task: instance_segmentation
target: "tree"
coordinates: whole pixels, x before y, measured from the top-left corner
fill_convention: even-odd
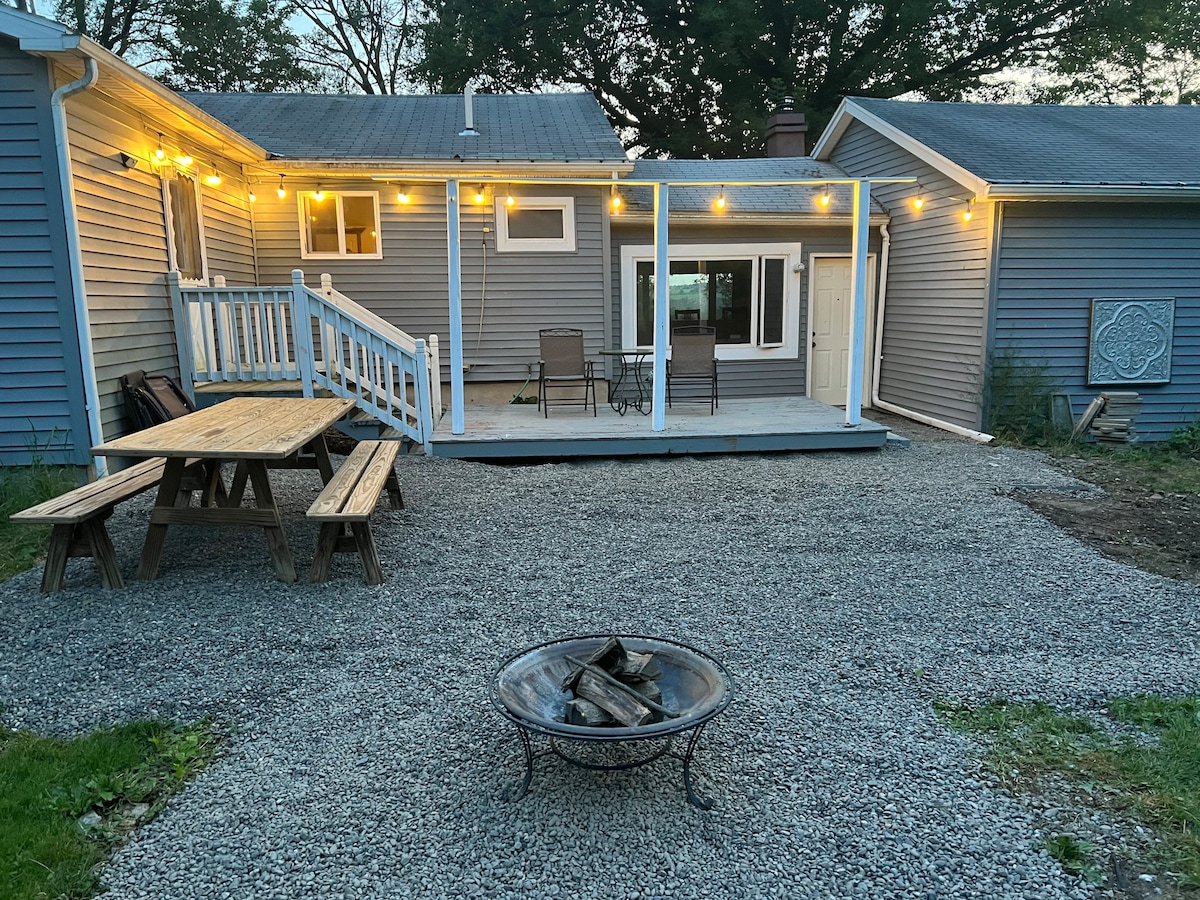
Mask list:
[[[426,18],[426,8],[420,0],[298,0],[297,11],[313,26],[304,43],[304,57],[306,61],[323,69],[332,80],[332,87],[339,90],[354,89],[370,94],[393,94],[411,87],[406,75],[416,59]]]
[[[162,40],[162,25],[161,0],[59,0],[56,12],[57,19],[76,31],[87,36],[106,49],[123,58],[145,46]]]
[[[844,95],[890,97],[912,93],[934,99],[959,99],[986,75],[1046,60],[1051,51],[1070,45],[1087,55],[1086,37],[1140,17],[1140,12],[1166,0],[787,0],[601,0],[589,6],[571,0],[436,0],[425,34],[427,55],[415,71],[430,89],[457,91],[473,76],[483,89],[530,90],[549,84],[577,84],[593,92],[630,146],[650,155],[725,157],[761,153],[764,120],[783,95],[793,96],[816,128],[823,126]]]
[[[303,90],[316,84],[317,76],[299,61],[299,37],[286,26],[291,9],[277,0],[250,0],[243,10],[236,0],[170,0],[164,12],[171,38],[158,46],[159,80],[176,90],[235,91],[274,91]]]

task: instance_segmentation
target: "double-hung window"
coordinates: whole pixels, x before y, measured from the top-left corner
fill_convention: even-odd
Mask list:
[[[377,192],[333,191],[298,192],[302,257],[306,259],[337,258],[381,259],[379,198]]]
[[[196,283],[206,281],[208,275],[204,241],[201,196],[199,182],[195,176],[176,169],[168,169],[163,176],[163,196],[166,215],[168,258],[170,269],[177,272],[183,281]]]
[[[801,278],[793,270],[801,259],[799,244],[750,244],[746,245],[674,245],[670,247],[668,298],[668,330],[687,325],[711,326],[715,329],[719,359],[797,358]],[[653,343],[655,279],[654,247],[650,246],[627,246],[622,249],[622,342],[624,346],[648,346]]]

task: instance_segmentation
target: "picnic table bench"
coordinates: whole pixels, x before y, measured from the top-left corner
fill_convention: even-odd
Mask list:
[[[322,582],[329,578],[334,552],[357,552],[363,562],[366,583],[373,585],[383,583],[382,569],[369,520],[384,489],[388,492],[391,509],[404,509],[403,500],[394,466],[400,447],[396,441],[364,441],[357,445],[307,511],[308,519],[323,522],[309,577],[310,582]],[[346,536],[345,529],[348,525],[352,534]]]
[[[11,521],[53,525],[43,573],[41,591],[46,594],[63,589],[67,559],[74,557],[93,558],[104,588],[115,589],[123,587],[124,583],[105,523],[116,505],[160,484],[166,464],[165,459],[149,459],[11,515]],[[189,493],[192,485],[185,486]]]

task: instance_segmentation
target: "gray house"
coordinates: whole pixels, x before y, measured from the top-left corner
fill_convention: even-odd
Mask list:
[[[1200,107],[1087,107],[920,103],[851,98],[845,100],[811,154],[853,175],[912,175],[917,184],[881,186],[873,193],[889,213],[884,289],[877,301],[882,335],[876,406],[904,409],[970,429],[987,428],[990,412],[986,390],[989,367],[1016,363],[1042,367],[1058,390],[1068,394],[1076,417],[1100,391],[1136,390],[1144,400],[1137,431],[1143,439],[1158,440],[1200,417]]]
[[[0,463],[91,463],[90,447],[129,431],[117,380],[135,368],[178,376],[189,390],[260,378],[305,390],[297,328],[302,288],[330,357],[318,363],[337,389],[391,396],[403,408],[390,426],[403,431],[428,412],[413,409],[413,373],[425,365],[435,423],[443,379],[451,383],[452,407],[507,401],[537,367],[537,329],[571,325],[584,330],[588,354],[646,341],[648,246],[653,258],[653,185],[676,182],[670,209],[670,313],[710,322],[717,329],[722,401],[789,396],[820,412],[817,445],[858,439],[825,404],[845,403],[852,280],[852,186],[836,166],[807,159],[670,163],[630,161],[592,95],[392,97],[175,93],[61,24],[0,5],[0,104],[0,299]],[[886,215],[875,203],[859,216],[872,235],[859,242],[870,263],[858,289],[869,298]],[[803,117],[787,112],[774,120],[775,152],[797,152]],[[408,387],[364,382],[385,369],[375,348],[387,346],[405,372]],[[777,403],[753,415],[776,435]],[[830,326],[811,353],[812,322]],[[728,445],[707,432],[699,437],[714,448]],[[627,418],[621,428],[650,427]]]

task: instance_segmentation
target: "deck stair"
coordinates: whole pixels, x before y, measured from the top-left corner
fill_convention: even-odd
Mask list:
[[[295,270],[290,287],[229,287],[218,277],[212,287],[184,286],[172,275],[171,282],[180,364],[191,394],[213,399],[234,394],[279,394],[295,396],[337,396],[355,400],[356,410],[337,427],[356,439],[405,441],[430,450],[430,438],[441,413],[440,361],[436,334],[426,340],[410,336],[334,289],[329,275],[323,275],[319,291],[306,286],[301,270]]]

